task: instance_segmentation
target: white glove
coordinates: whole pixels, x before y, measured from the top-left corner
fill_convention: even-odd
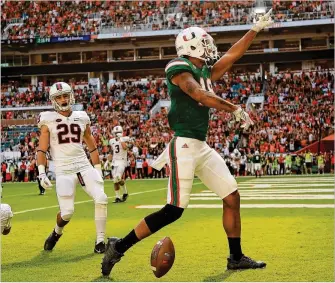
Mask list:
[[[38,168],[39,174],[38,178],[42,187],[47,190],[51,190],[52,184],[48,177],[47,176],[45,172],[45,166],[43,165],[39,165]]]
[[[102,169],[101,164],[95,164],[94,167],[98,172],[103,179]]]
[[[257,22],[255,23],[251,29],[257,33],[263,29],[272,25],[273,23],[273,21],[271,17],[272,9],[270,9],[265,15],[261,16]]]
[[[248,129],[251,126],[249,125],[253,125],[254,123],[251,119],[248,113],[244,111],[240,106],[238,109],[233,112],[233,114],[235,117],[236,121],[240,122],[242,119],[243,123],[241,127],[242,128]]]

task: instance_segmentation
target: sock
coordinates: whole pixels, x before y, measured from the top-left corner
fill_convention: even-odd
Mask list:
[[[125,182],[124,185],[120,185],[123,191],[123,194],[128,194]]]
[[[54,227],[55,232],[59,235],[61,235],[63,232],[64,227],[59,227],[56,223],[55,229]]]
[[[228,237],[229,246],[231,258],[234,260],[240,260],[243,255],[242,253],[241,246],[241,238],[232,238]]]
[[[115,246],[116,250],[120,253],[124,253],[125,252],[134,245],[138,242],[140,241],[137,237],[135,232],[134,229],[128,234],[128,235],[117,242],[116,242]]]
[[[116,192],[115,190],[116,198],[120,198],[120,190],[116,190]]]
[[[105,204],[95,204],[95,219],[96,229],[97,239],[96,243],[104,242],[105,236],[106,225],[107,215],[107,205]]]

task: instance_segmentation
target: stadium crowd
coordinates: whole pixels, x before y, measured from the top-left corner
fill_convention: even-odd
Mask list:
[[[237,104],[245,104],[249,95],[263,93],[265,99],[263,109],[256,110],[256,114],[252,114],[256,124],[246,131],[241,131],[235,121],[232,120],[229,114],[211,110],[211,119],[209,127],[207,142],[224,157],[229,156],[236,147],[241,150],[242,155],[254,154],[257,149],[264,156],[265,164],[271,159],[287,153],[293,154],[298,150],[332,133],[334,121],[334,76],[330,71],[318,71],[294,73],[289,71],[274,75],[268,74],[266,80],[254,74],[236,74],[230,73],[220,82],[214,85],[214,91],[222,97]],[[169,128],[166,109],[162,108],[160,112],[149,116],[150,109],[161,99],[168,99],[166,84],[164,80],[159,79],[142,83],[136,83],[128,81],[118,82],[109,86],[103,84],[99,94],[89,87],[75,90],[76,103],[81,103],[91,118],[92,124],[92,130],[107,172],[110,148],[108,142],[111,137],[111,129],[118,124],[122,125],[126,135],[133,139],[133,145],[130,151],[130,167],[146,166],[161,153],[173,135]],[[11,106],[31,106],[48,104],[47,88],[40,84],[36,86],[29,86],[25,92],[20,93],[17,82],[2,86],[2,107]],[[3,127],[1,133],[1,141],[4,142],[15,137],[20,137],[20,145],[15,145],[12,140],[9,148],[21,151],[21,158],[31,162],[34,158],[34,151],[38,142],[38,132],[30,131],[24,137],[20,131],[9,137],[9,128]],[[2,119],[25,118],[38,114],[38,112],[8,111],[2,113]],[[148,171],[144,176],[150,173],[160,176],[163,172]],[[324,160],[332,160],[332,154],[326,153]],[[273,174],[267,168],[265,172]],[[137,171],[132,169],[128,172]]]
[[[16,39],[42,37],[90,35],[98,35],[103,27],[131,29],[135,26],[141,26],[141,28],[156,30],[185,28],[192,24],[205,26],[238,25],[252,23],[254,16],[253,10],[256,1],[161,1],[156,1],[35,1],[2,1],[1,29],[2,37],[6,39]],[[275,0],[272,5],[275,21],[279,22],[283,21],[302,20],[334,17],[334,1],[285,1]]]

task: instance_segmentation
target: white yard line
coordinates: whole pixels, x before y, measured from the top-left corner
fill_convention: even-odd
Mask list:
[[[4,194],[3,197],[5,199],[12,197],[23,196],[36,195],[37,196],[40,194],[36,193],[31,193],[27,194],[22,194],[8,195]]]
[[[277,189],[267,190],[257,190],[251,189],[249,190],[241,190],[239,191],[240,195],[249,195],[268,194],[280,194],[295,193],[299,194],[308,193],[329,193],[333,192],[334,194],[334,189],[281,189],[275,190]],[[207,190],[205,190],[200,193],[191,194],[191,196],[199,195],[200,196],[204,196],[217,195],[211,191]]]
[[[334,209],[334,204],[241,204],[241,208],[329,208]],[[198,208],[213,209],[218,209],[218,208],[222,209],[222,205],[220,204],[192,204],[187,206],[189,207],[187,208],[195,208],[200,209]],[[136,208],[143,209],[159,209],[163,207],[163,205],[141,205],[136,207]]]
[[[333,183],[321,184],[314,183],[302,184],[261,184],[253,184],[247,185],[243,183],[240,184],[242,185],[238,185],[238,188],[241,189],[263,188],[291,188],[312,187],[326,187],[330,188],[335,186],[334,185]]]
[[[275,179],[254,179],[248,180],[242,183],[282,183],[287,181],[292,182],[294,181],[294,183],[300,182],[302,183],[311,182],[311,181],[316,183],[319,182],[333,182],[334,184],[334,178],[330,178],[305,178],[301,179],[295,178],[296,179],[290,178],[285,178],[279,179],[281,178]]]
[[[334,195],[275,195],[261,196],[263,195],[255,196],[243,196],[242,194],[241,199],[244,200],[270,200],[268,199],[277,200],[296,200],[300,199],[309,200],[322,199],[326,200],[330,199],[334,199]],[[221,200],[220,197],[216,196],[217,197],[213,197],[209,196],[211,197],[190,197],[190,200],[203,200],[208,201],[217,200]]]
[[[15,212],[13,212],[14,215],[21,214],[29,212],[38,211],[53,208],[59,207],[59,205],[52,205],[54,206],[50,206],[37,208],[26,210]],[[168,189],[166,188],[168,187],[163,187],[165,188],[162,188],[151,190],[139,192],[137,192],[129,194],[131,196],[148,193],[155,192]],[[91,198],[90,200],[80,201],[74,203],[75,205],[85,203],[91,202],[93,201]],[[192,184],[194,185],[198,185],[203,183],[199,182],[197,183]],[[109,198],[115,198],[115,196],[112,196],[107,198],[111,199]]]

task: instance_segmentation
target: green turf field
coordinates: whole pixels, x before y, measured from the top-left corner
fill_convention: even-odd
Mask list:
[[[109,279],[101,277],[100,264],[102,256],[93,253],[95,237],[94,207],[92,202],[78,186],[77,190],[75,212],[70,224],[64,230],[64,234],[52,252],[43,251],[44,241],[53,229],[58,208],[55,191],[49,191],[43,196],[38,195],[37,185],[33,183],[19,184],[4,184],[3,197],[2,202],[11,204],[14,214],[12,232],[7,236],[2,236],[1,243],[2,260],[1,281],[77,282],[104,281],[260,281],[295,281],[334,281],[334,175],[299,176],[301,177],[238,178],[242,203],[242,248],[246,255],[265,261],[268,265],[265,269],[231,272],[226,270],[226,258],[228,254],[228,246],[221,222],[221,201],[203,186],[199,180],[195,180],[189,207],[180,220],[139,243],[127,252],[121,262],[116,265]],[[107,235],[121,237],[130,231],[139,220],[165,203],[167,180],[127,181],[130,197],[126,203],[113,204],[114,193],[112,183],[106,180],[105,190],[110,199],[107,227]],[[169,273],[160,279],[155,278],[150,268],[150,253],[156,242],[164,236],[170,236],[174,243],[176,251],[175,263]]]

